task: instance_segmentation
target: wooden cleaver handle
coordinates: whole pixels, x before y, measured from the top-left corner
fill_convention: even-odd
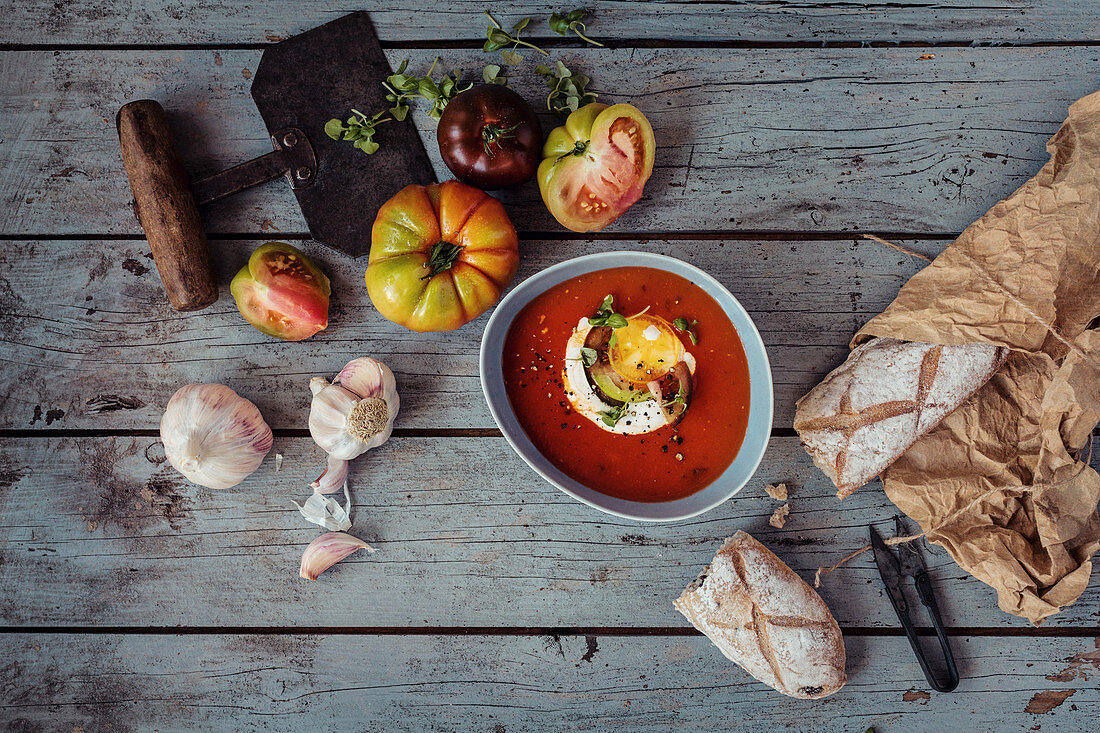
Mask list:
[[[136,212],[146,235],[161,278],[172,306],[179,311],[191,311],[206,308],[218,299],[218,290],[210,260],[209,248],[197,206],[188,185],[187,175],[163,107],[154,100],[138,100],[120,108],[116,119],[123,160],[136,205]]]

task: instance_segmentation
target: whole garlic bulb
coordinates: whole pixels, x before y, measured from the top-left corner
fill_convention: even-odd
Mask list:
[[[273,443],[272,432],[253,403],[237,395],[231,388],[218,384],[188,384],[178,390],[169,401],[161,421],[160,432],[166,455],[172,466],[194,483],[213,489],[226,489],[237,485],[259,467]]]
[[[384,364],[367,356],[350,361],[331,383],[320,377],[312,378],[310,385],[313,395],[308,424],[313,440],[334,459],[350,460],[383,443],[390,437],[400,404],[393,372]]]

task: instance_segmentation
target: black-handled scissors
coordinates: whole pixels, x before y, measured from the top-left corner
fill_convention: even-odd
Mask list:
[[[928,683],[938,692],[949,692],[955,689],[959,683],[959,673],[944,628],[927,569],[915,541],[899,543],[900,561],[888,547],[873,526],[869,526],[870,539],[876,563],[893,607],[896,612]],[[901,581],[902,577],[913,577],[918,598],[927,609],[942,651],[947,671],[947,682],[940,682],[931,670],[909,614],[909,607],[903,592]],[[906,534],[901,518],[895,517],[896,528],[899,536]]]

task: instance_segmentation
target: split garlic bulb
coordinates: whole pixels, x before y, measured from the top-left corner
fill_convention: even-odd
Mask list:
[[[160,434],[166,455],[172,466],[194,483],[213,489],[226,489],[237,485],[259,467],[273,443],[272,432],[253,403],[237,395],[231,388],[217,384],[188,384],[178,390],[169,401],[161,421]]]
[[[350,361],[331,383],[320,377],[312,378],[310,385],[313,395],[308,424],[313,440],[334,459],[350,460],[384,443],[390,437],[399,407],[399,398],[393,372],[384,364],[367,356]]]

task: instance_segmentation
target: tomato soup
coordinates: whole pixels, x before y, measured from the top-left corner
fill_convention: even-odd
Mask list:
[[[691,495],[716,480],[735,459],[746,432],[750,401],[748,364],[738,334],[719,304],[699,287],[683,277],[653,268],[619,267],[581,275],[554,286],[531,301],[513,320],[505,341],[502,364],[507,395],[521,425],[538,450],[560,470],[586,486],[612,497],[643,502],[671,501]],[[632,400],[615,390],[624,402],[595,416],[578,406],[565,352],[585,319],[612,324],[605,331],[614,334],[618,321],[607,318],[612,311],[634,319],[644,311],[657,323],[677,324],[664,330],[680,340],[675,348],[691,366],[688,406],[673,420],[676,402],[684,392],[666,399],[658,392],[651,405],[669,412],[667,425],[658,411],[660,426],[641,434],[621,434],[611,430],[630,428],[622,416]],[[644,338],[656,339],[659,329],[649,328]],[[581,349],[590,352],[584,364],[596,359],[593,349]],[[645,385],[627,394],[644,396]]]

